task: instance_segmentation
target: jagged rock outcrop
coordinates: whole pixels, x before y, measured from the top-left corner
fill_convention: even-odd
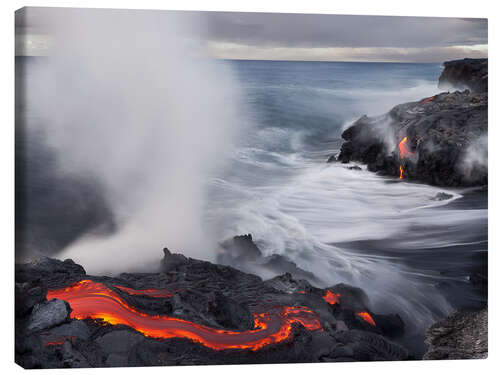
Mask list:
[[[294,279],[290,273],[265,281],[257,276],[239,271],[231,267],[185,257],[165,249],[161,273],[124,273],[116,277],[86,275],[84,269],[71,261],[61,261],[49,258],[16,266],[16,299],[23,300],[36,288],[37,303],[24,304],[22,309],[16,309],[16,362],[26,368],[139,366],[213,364],[380,360],[403,360],[409,357],[408,351],[390,340],[400,334],[405,327],[397,315],[379,315],[370,310],[370,302],[362,290],[341,284],[325,289],[316,288],[307,281]],[[289,338],[257,350],[245,349],[215,350],[184,337],[160,338],[149,337],[125,324],[108,323],[100,319],[68,319],[69,310],[63,298],[46,301],[46,294],[54,290],[66,290],[88,283],[97,283],[119,298],[142,317],[153,316],[171,317],[223,332],[250,332],[260,328],[254,326],[254,314],[265,312],[280,306],[301,307],[316,315],[322,329],[307,329],[302,324],[294,323]],[[40,314],[42,306],[64,306],[64,313],[56,321],[52,315]],[[335,293],[336,302],[328,302],[324,297],[329,293]],[[30,329],[34,320],[38,321],[36,330]],[[155,289],[156,296],[144,293]]]
[[[488,109],[488,93],[474,93],[466,90],[449,93],[442,93],[433,97],[396,106],[386,115],[375,117],[363,116],[342,133],[344,141],[336,158],[331,157],[329,161],[338,161],[345,163],[356,161],[367,164],[368,170],[385,175],[420,181],[439,186],[477,186],[486,185],[488,180],[487,153]],[[399,147],[403,139],[407,154],[403,155]]]
[[[450,86],[460,89],[468,89],[475,92],[488,92],[488,58],[478,59],[473,59],[467,58],[460,60],[456,60],[444,62],[444,69],[439,79],[439,88],[446,88]]]
[[[56,299],[54,299],[35,305],[30,316],[27,327],[27,331],[37,331],[59,325],[69,319],[70,309],[68,304],[64,301]]]
[[[250,272],[263,271],[277,275],[284,273],[289,273],[298,278],[306,279],[312,282],[317,282],[318,280],[314,274],[297,266],[297,264],[284,255],[275,254],[268,256],[264,255],[254,242],[251,234],[235,236],[224,241],[220,244],[220,248],[216,260],[219,264],[229,265],[246,272]]]
[[[443,320],[432,325],[428,330],[426,336],[426,343],[430,346],[424,356],[424,359],[470,359],[487,358],[488,354],[488,310],[484,309],[476,312],[465,313],[455,312]]]
[[[486,186],[488,179],[487,152],[488,111],[488,95],[487,91],[488,67],[487,59],[464,59],[444,63],[445,68],[439,80],[439,87],[453,86],[467,89],[463,91],[447,92],[417,101],[398,105],[385,115],[376,117],[363,116],[342,133],[343,143],[339,154],[330,156],[328,162],[338,161],[345,163],[355,161],[367,164],[368,170],[385,175],[420,181],[439,186]],[[404,141],[404,153],[400,148]]]

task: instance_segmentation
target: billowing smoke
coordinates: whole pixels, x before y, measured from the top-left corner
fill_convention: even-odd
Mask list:
[[[204,58],[203,46],[195,37],[204,31],[194,24],[192,14],[188,21],[181,13],[76,9],[56,10],[46,9],[31,21],[44,25],[49,34],[51,47],[47,63],[30,72],[26,94],[29,110],[42,121],[48,144],[56,152],[59,168],[66,173],[96,179],[103,188],[105,198],[111,206],[117,229],[111,236],[86,233],[57,256],[61,258],[72,258],[93,273],[148,269],[160,259],[162,246],[196,257],[211,259],[215,242],[203,222],[202,213],[206,197],[206,183],[216,169],[221,167],[241,118],[239,111],[239,94],[231,78],[231,71],[222,63]]]
[[[488,167],[488,137],[487,133],[483,134],[471,143],[467,148],[461,161],[460,166],[465,177],[470,180],[475,180],[478,174],[487,173]]]

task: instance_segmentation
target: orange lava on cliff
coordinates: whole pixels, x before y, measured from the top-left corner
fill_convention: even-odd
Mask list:
[[[359,312],[355,315],[357,315],[367,322],[373,326],[376,326],[376,324],[372,317],[371,316],[368,312]]]
[[[339,303],[339,299],[340,295],[339,293],[333,293],[329,290],[327,290],[325,295],[322,298],[328,303],[332,305]]]
[[[430,97],[425,99],[421,101],[422,105],[424,103],[427,103],[433,100],[434,100],[434,96],[432,96]]]
[[[410,152],[408,148],[408,143],[407,145],[408,140],[407,136],[405,136],[398,145],[400,157],[401,160],[409,158],[410,156],[414,156],[414,153]],[[400,164],[399,170],[400,174],[399,179],[403,179],[404,174],[404,170],[402,164]]]
[[[112,325],[124,324],[152,338],[186,338],[215,350],[236,349],[246,349],[257,350],[268,345],[280,342],[289,338],[292,332],[292,324],[299,323],[309,331],[321,329],[318,315],[306,307],[294,306],[282,306],[265,313],[254,314],[254,323],[255,329],[241,332],[216,329],[184,320],[162,315],[149,315],[140,311],[129,305],[115,292],[102,283],[87,280],[83,280],[73,285],[59,290],[48,290],[47,299],[57,298],[67,301],[72,308],[71,319],[100,319]]]
[[[399,144],[398,146],[401,160],[402,159],[404,159],[414,155],[414,153],[410,152],[408,148],[408,147],[407,143],[408,139],[406,135]]]

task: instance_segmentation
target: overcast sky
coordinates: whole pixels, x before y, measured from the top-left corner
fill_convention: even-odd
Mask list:
[[[210,56],[217,58],[232,59],[309,60],[334,61],[384,61],[407,62],[437,62],[466,57],[487,57],[487,19],[400,17],[329,15],[211,12],[183,12],[182,16],[197,24],[196,39],[204,44]],[[46,54],[50,45],[50,39],[43,24],[44,15],[48,12],[60,12],[64,18],[64,11],[45,8],[27,8],[30,15],[29,19],[19,16],[16,20],[16,53],[32,55]],[[159,17],[173,13],[159,11]]]

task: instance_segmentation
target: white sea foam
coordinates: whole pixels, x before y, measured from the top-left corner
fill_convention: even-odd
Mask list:
[[[381,177],[366,170],[348,170],[345,165],[320,163],[305,159],[299,155],[280,156],[281,165],[271,163],[259,164],[259,176],[254,176],[260,183],[242,188],[237,184],[219,180],[217,184],[218,198],[209,208],[211,219],[224,218],[219,228],[222,238],[238,234],[251,233],[265,255],[284,254],[302,268],[311,272],[327,286],[342,282],[361,287],[369,294],[377,312],[399,312],[411,326],[422,328],[434,321],[436,317],[451,312],[451,306],[437,290],[431,278],[440,277],[435,270],[420,274],[400,260],[404,258],[401,248],[410,256],[413,250],[467,243],[467,234],[462,237],[451,229],[476,223],[484,224],[486,210],[471,210],[449,209],[445,206],[461,196],[459,191]],[[393,252],[389,249],[372,253],[368,250],[351,249],[349,243],[364,240],[392,241]],[[446,192],[453,197],[442,202],[432,199],[440,192]],[[243,158],[243,163],[252,163],[251,158]],[[257,150],[252,148],[251,153],[258,156]]]

